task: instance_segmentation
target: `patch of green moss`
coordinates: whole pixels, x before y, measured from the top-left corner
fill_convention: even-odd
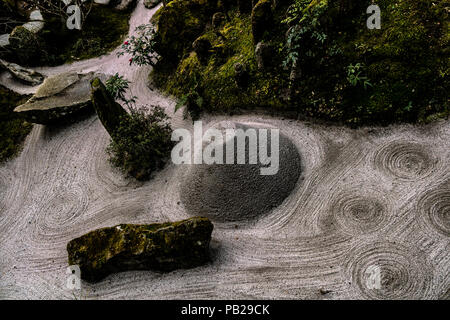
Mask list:
[[[275,50],[273,61],[276,67],[272,70],[258,70],[255,59],[251,20],[250,14],[238,14],[235,8],[228,12],[231,19],[217,30],[202,20],[201,32],[196,32],[195,37],[172,37],[172,46],[179,46],[180,59],[169,59],[174,65],[168,64],[166,60],[155,68],[152,75],[156,84],[167,92],[180,98],[186,95],[203,98],[202,110],[213,112],[231,112],[238,108],[266,108],[270,110],[293,110],[305,116],[341,122],[351,125],[369,124],[388,124],[394,122],[424,122],[449,115],[450,66],[448,9],[444,1],[420,0],[378,0],[382,15],[382,30],[369,30],[366,25],[368,3],[351,1],[303,0],[292,0],[279,6],[274,10],[273,25],[262,36],[263,41],[272,45]],[[292,62],[289,58],[290,49],[285,37],[289,29],[297,33],[297,47],[293,46],[298,54],[299,77],[294,80],[290,80]],[[207,61],[200,61],[192,50],[192,42],[199,37],[207,38],[213,47]],[[249,73],[249,84],[245,87],[237,87],[234,78],[234,67],[236,63],[244,64]],[[170,18],[183,20],[193,14],[187,6],[181,14],[174,8]],[[293,3],[299,8],[292,19],[287,19],[286,8]],[[359,79],[353,83],[348,72],[357,65]]]
[[[158,10],[152,20],[157,26],[159,44],[157,48],[158,53],[165,58],[178,61],[190,46],[192,42],[201,34],[215,9],[217,4],[217,0],[173,0]]]
[[[212,112],[229,112],[237,108],[252,108],[264,106],[272,108],[279,108],[283,106],[278,97],[284,80],[275,72],[261,72],[257,70],[251,27],[251,16],[241,16],[235,11],[229,13],[231,20],[226,22],[219,30],[209,29],[201,36],[210,40],[212,47],[211,54],[205,64],[200,63],[196,54],[192,52],[184,57],[177,66],[175,71],[157,67],[153,75],[156,82],[167,92],[176,96],[180,97],[188,93],[198,84],[197,89],[205,101],[205,110]],[[251,80],[248,88],[239,88],[234,79],[235,72],[233,67],[237,63],[244,64],[249,72]]]
[[[129,19],[131,15],[131,11],[117,11],[105,6],[99,5],[94,5],[83,26],[82,30],[69,30],[65,25],[65,21],[61,21],[58,17],[48,16],[44,14],[46,22],[42,35],[43,40],[46,46],[47,55],[42,57],[41,63],[49,63],[53,65],[57,65],[77,60],[81,60],[99,56],[107,53],[119,46],[128,32],[129,26]]]
[[[13,111],[16,106],[24,102],[27,98],[14,93],[1,85],[0,88],[0,163],[15,155],[20,149],[23,141],[30,131],[32,127],[32,125],[19,118]]]

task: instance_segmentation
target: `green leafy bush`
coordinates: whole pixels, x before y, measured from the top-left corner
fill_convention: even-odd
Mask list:
[[[136,109],[132,109],[130,115],[122,118],[118,129],[112,136],[111,142],[107,150],[110,156],[110,161],[125,172],[139,180],[145,180],[150,178],[152,172],[163,167],[169,156],[173,146],[171,139],[172,130],[168,122],[168,117],[160,106],[151,106],[150,108],[144,107]]]
[[[126,92],[129,87],[129,81],[117,73],[106,81],[106,89],[113,98],[123,102],[129,110],[129,114],[121,117],[118,127],[111,136],[111,142],[107,149],[110,156],[110,162],[127,174],[134,177],[139,180],[145,180],[151,177],[152,172],[163,167],[172,149],[174,144],[171,140],[172,130],[168,122],[169,118],[162,107],[156,106],[148,106],[136,107],[136,97],[127,98]]]

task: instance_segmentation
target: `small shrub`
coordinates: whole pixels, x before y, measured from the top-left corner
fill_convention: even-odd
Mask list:
[[[111,142],[107,149],[111,163],[127,174],[134,177],[139,180],[145,180],[150,178],[152,172],[163,167],[167,160],[173,146],[171,139],[172,130],[168,122],[168,117],[162,108],[158,106],[132,108],[129,116],[121,118],[120,125],[116,132],[112,136]]]

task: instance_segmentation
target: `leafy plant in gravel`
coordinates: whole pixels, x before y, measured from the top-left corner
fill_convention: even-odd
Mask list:
[[[137,96],[132,96],[128,98],[124,95],[129,87],[130,81],[117,73],[115,75],[110,77],[106,82],[106,89],[115,100],[119,100],[123,102],[131,110],[135,104]]]
[[[136,107],[135,97],[126,98],[126,92],[129,87],[129,81],[117,73],[106,81],[106,89],[114,99],[124,102],[129,110],[129,114],[121,117],[119,124],[115,132],[111,134],[111,142],[107,149],[112,164],[120,169],[127,174],[139,180],[145,180],[149,179],[154,171],[162,168],[166,162],[170,154],[174,144],[171,140],[172,130],[168,121],[169,118],[162,107],[153,105]]]

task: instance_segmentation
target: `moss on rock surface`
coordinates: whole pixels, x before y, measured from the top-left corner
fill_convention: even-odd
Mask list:
[[[369,30],[366,25],[368,15],[365,10],[372,3],[362,1],[292,0],[276,2],[273,6],[273,24],[264,31],[265,24],[260,24],[261,30],[257,30],[257,40],[261,39],[273,48],[273,70],[258,70],[255,58],[251,14],[239,13],[236,3],[225,12],[230,19],[217,28],[200,19],[196,20],[195,34],[191,37],[169,36],[171,50],[177,53],[177,59],[169,59],[176,67],[167,66],[167,59],[153,70],[154,82],[166,91],[179,97],[195,94],[203,98],[203,111],[214,112],[232,112],[239,108],[264,108],[271,111],[289,111],[305,116],[346,123],[350,125],[373,124],[388,124],[394,122],[424,122],[449,114],[448,94],[450,88],[449,18],[445,1],[415,0],[378,1],[382,15],[382,30]],[[185,5],[181,8],[175,5],[181,0],[174,0],[170,10],[162,9],[165,13],[165,21],[178,20],[177,25],[187,25],[199,14],[195,9]],[[197,38],[208,39],[212,46],[206,61],[199,62],[197,54],[193,53],[192,41]],[[238,88],[235,83],[233,66],[237,63],[248,66],[249,82],[247,88]],[[167,23],[167,31],[157,30],[164,39],[170,31]],[[270,8],[270,1],[259,1],[265,4],[264,8]],[[158,13],[154,19],[161,25],[161,17]],[[172,28],[175,33],[180,28]]]
[[[170,2],[165,6],[161,7],[156,14],[156,21],[159,39],[158,53],[165,58],[178,60],[183,54],[186,48],[189,48],[194,40],[202,33],[207,22],[209,21],[217,6],[217,0],[175,0]]]
[[[209,245],[213,228],[212,223],[206,218],[196,217],[181,221],[170,223],[142,225],[122,224],[117,226],[95,230],[69,242],[67,246],[69,265],[76,265],[80,267],[82,279],[93,282],[101,280],[109,274],[115,272],[131,270],[154,270],[168,272],[176,269],[197,267],[209,261]]]
[[[42,40],[35,34],[22,26],[17,26],[11,33],[9,39],[11,49],[14,53],[18,62],[21,64],[26,65],[34,64],[37,60],[38,62],[43,52],[42,44]]]

